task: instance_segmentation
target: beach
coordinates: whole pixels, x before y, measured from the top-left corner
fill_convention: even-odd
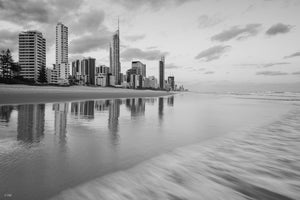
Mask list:
[[[154,97],[165,96],[171,94],[168,92],[161,91],[143,90],[137,90],[117,88],[112,88],[108,87],[104,88],[100,87],[73,86],[69,87],[42,86],[13,85],[8,85],[0,84],[0,104],[40,103],[55,102],[78,100],[104,99],[119,98],[142,97]]]
[[[29,103],[0,106],[0,194],[10,195],[15,199],[29,200],[34,199],[184,199],[299,199],[298,189],[299,185],[299,129],[300,111],[299,94],[290,93],[238,94],[232,95],[204,94],[189,92],[166,97],[86,100],[77,100],[48,103]],[[57,88],[67,91],[73,88]],[[86,88],[91,91],[98,88]]]

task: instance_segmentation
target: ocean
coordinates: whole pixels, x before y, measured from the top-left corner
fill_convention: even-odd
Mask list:
[[[252,93],[205,94],[189,92],[166,97],[95,100],[40,104],[0,105],[0,194],[5,199],[139,199],[273,199],[300,199],[300,93],[276,93],[272,92]]]

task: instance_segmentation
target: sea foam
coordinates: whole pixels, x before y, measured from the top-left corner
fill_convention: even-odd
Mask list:
[[[156,157],[128,170],[118,172],[102,177],[68,190],[64,191],[53,199],[79,200],[80,199],[90,200],[101,199],[115,200],[122,199],[195,199],[199,200],[220,199],[276,199],[281,200],[300,199],[300,106],[296,109],[291,111],[278,120],[268,125],[262,127],[249,130],[236,132],[228,136],[211,141],[187,147],[180,148],[170,153]]]

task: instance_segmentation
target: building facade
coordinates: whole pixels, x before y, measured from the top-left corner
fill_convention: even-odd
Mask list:
[[[165,89],[165,57],[161,57],[161,60],[159,62],[159,88],[161,89]]]
[[[33,80],[37,83],[41,70],[46,67],[46,40],[43,36],[41,32],[35,31],[26,31],[19,34],[19,63],[21,67],[21,71],[20,75],[24,78]]]
[[[168,85],[170,86],[170,90],[174,91],[175,89],[175,80],[174,76],[169,76],[168,79]]]
[[[139,61],[133,61],[132,64],[132,70],[131,72],[132,74],[143,75],[141,76],[146,77],[146,65]]]
[[[96,85],[96,68],[95,64],[96,60],[95,58],[88,57],[90,58],[85,58],[81,60],[76,60],[72,62],[72,76],[77,80],[78,84],[83,85]]]
[[[112,45],[110,45],[110,67],[112,75],[113,76],[115,77],[115,85],[120,85],[120,74],[121,70],[120,55],[120,44],[119,33],[119,29],[118,29],[113,36],[112,41]]]
[[[68,27],[67,27],[63,24],[60,22],[59,22],[56,27],[56,63],[54,69],[56,71],[57,75],[57,83],[68,83],[68,79],[70,74],[68,59]]]

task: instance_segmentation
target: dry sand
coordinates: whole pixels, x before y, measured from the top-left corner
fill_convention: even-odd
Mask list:
[[[62,101],[101,99],[119,98],[136,97],[155,97],[169,95],[172,93],[160,91],[144,90],[138,90],[115,88],[87,87],[83,86],[62,87],[46,86],[37,86],[15,85],[10,85],[0,84],[0,104],[11,104],[34,103],[59,102]]]

